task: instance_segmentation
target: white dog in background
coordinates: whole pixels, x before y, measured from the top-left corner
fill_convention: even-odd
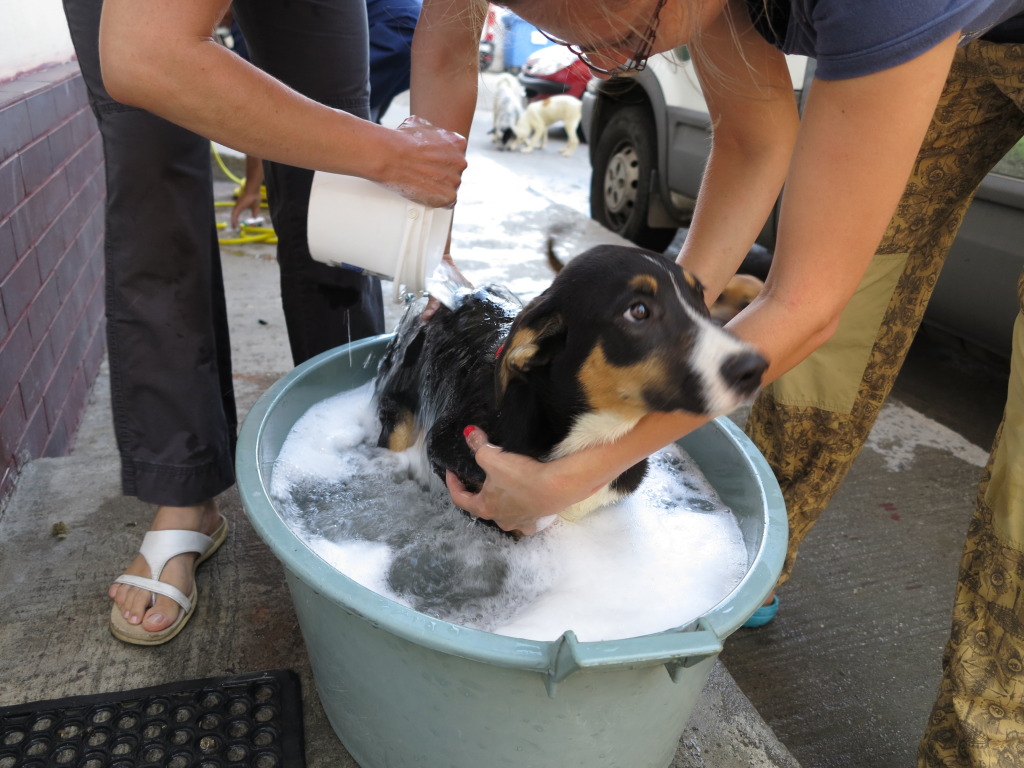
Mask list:
[[[516,129],[522,122],[525,114],[526,100],[525,90],[514,76],[508,73],[503,73],[495,79],[494,88],[492,141],[499,150],[513,150],[526,139],[525,135],[520,136]]]
[[[577,130],[581,120],[582,102],[577,98],[567,94],[560,94],[529,103],[523,116],[514,131],[525,144],[521,151],[529,152],[537,148],[543,149],[546,145],[550,126],[562,121],[568,138],[567,146],[560,153],[567,158],[572,155],[578,147],[579,141]]]

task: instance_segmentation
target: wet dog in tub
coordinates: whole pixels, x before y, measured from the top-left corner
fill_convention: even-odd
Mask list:
[[[546,290],[525,307],[505,288],[490,286],[464,293],[454,309],[442,307],[426,322],[415,305],[408,310],[386,352],[375,382],[375,398],[381,429],[378,445],[402,452],[420,442],[432,471],[443,480],[449,469],[471,490],[481,487],[485,477],[462,437],[466,425],[482,426],[492,442],[510,451],[547,461],[623,435],[648,412],[682,410],[713,416],[727,413],[749,399],[759,386],[767,362],[751,347],[710,320],[699,282],[664,255],[636,248],[602,244],[569,261]],[[644,459],[586,500],[560,513],[563,518],[576,521],[595,508],[621,499],[637,489],[648,467]]]

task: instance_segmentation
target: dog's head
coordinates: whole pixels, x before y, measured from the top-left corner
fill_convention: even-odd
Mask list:
[[[513,115],[501,120],[496,121],[495,127],[489,132],[495,146],[500,150],[507,150],[514,149],[518,143],[525,139],[528,134],[528,128],[524,122],[522,116]]]
[[[515,386],[571,380],[581,412],[609,414],[624,421],[634,421],[646,412],[682,410],[709,415],[725,414],[747,400],[759,388],[767,362],[749,345],[712,323],[698,281],[663,255],[635,248],[601,245],[571,260],[545,292],[528,305],[514,322],[499,361],[496,383],[499,404]]]
[[[505,148],[509,147],[519,138],[515,128],[513,127],[506,127],[501,135],[501,145]]]

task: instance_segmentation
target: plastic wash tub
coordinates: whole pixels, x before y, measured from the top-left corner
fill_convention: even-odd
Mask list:
[[[273,385],[252,408],[242,426],[237,455],[238,486],[250,521],[284,567],[321,701],[339,738],[362,768],[663,768],[670,764],[685,726],[725,639],[761,605],[776,583],[786,550],[787,522],[780,491],[766,462],[742,433],[727,419],[716,420],[680,441],[739,521],[748,554],[748,568],[741,581],[723,600],[688,627],[615,641],[579,642],[570,630],[552,642],[523,640],[462,627],[418,613],[357,584],[318,557],[283,521],[267,493],[276,458],[293,424],[316,402],[371,380],[390,337],[380,336],[336,348],[304,363]]]

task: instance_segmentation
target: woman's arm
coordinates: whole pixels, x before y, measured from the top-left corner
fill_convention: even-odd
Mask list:
[[[799,121],[784,56],[760,38],[743,13],[735,13],[731,27],[724,13],[702,34],[694,57],[714,125],[711,151],[692,224],[678,261],[705,283],[707,302],[712,303],[749,249],[785,181],[773,266],[764,291],[753,305],[727,327],[756,346],[772,364],[764,380],[770,382],[801,361],[833,333],[840,316],[864,274],[901,195],[946,78],[956,43],[956,35],[905,64],[866,76],[834,81],[814,80]]]
[[[779,227],[772,267],[763,292],[754,303],[727,326],[730,330],[756,346],[771,363],[765,379],[770,382],[796,365],[832,335],[842,313],[866,271],[903,192],[947,76],[957,40],[956,35],[907,63],[867,76],[835,81],[814,81],[806,103],[783,194]]]
[[[494,521],[504,530],[535,533],[538,519],[555,515],[590,496],[637,462],[707,422],[709,418],[687,413],[652,413],[642,418],[635,428],[615,442],[586,448],[551,462],[541,462],[525,456],[506,452],[487,441],[487,435],[478,428],[466,434],[466,441],[487,478],[479,493],[469,493],[452,472],[447,473],[446,483],[455,504],[475,516]]]
[[[476,106],[479,71],[479,42],[487,10],[487,0],[466,0],[462,3],[455,3],[450,0],[424,0],[413,38],[410,92],[412,112],[440,127],[468,138]],[[443,258],[454,282],[470,285],[455,265],[450,252],[450,231]],[[438,309],[439,301],[432,297],[423,315],[426,320]]]
[[[772,270],[762,295],[727,326],[759,349],[771,363],[764,380],[768,383],[793,367],[831,335],[842,311],[867,268],[902,193],[945,80],[957,40],[951,38],[910,62],[882,72],[850,80],[814,82],[788,165],[779,234]],[[488,445],[478,429],[467,438],[488,478],[479,494],[469,494],[450,478],[448,484],[455,502],[472,513],[497,522],[502,528],[532,532],[535,519],[554,513],[579,500],[635,462],[702,425],[707,419],[684,413],[657,413],[646,416],[624,439],[547,463],[535,462]],[[697,264],[714,264],[694,250],[692,258]],[[701,194],[716,188],[717,180],[707,180]]]
[[[424,118],[437,126],[468,137],[476,106],[479,71],[479,41],[487,10],[487,0],[424,0],[412,43],[412,63],[410,92],[412,113]]]
[[[184,3],[167,0],[105,0],[101,21],[100,52],[104,82],[112,98],[147,110],[244,153],[300,167],[354,175],[380,182],[421,203],[437,206],[453,203],[464,166],[465,139],[450,132],[417,124],[395,131],[325,106],[303,96],[234,55],[214,40],[213,30],[229,4],[224,0],[200,0]]]
[[[782,189],[800,124],[792,83],[784,54],[767,43],[752,27],[745,9],[736,12],[729,6],[690,47],[712,124],[711,147],[692,221],[677,261],[701,279],[709,307],[735,272],[763,226]]]

